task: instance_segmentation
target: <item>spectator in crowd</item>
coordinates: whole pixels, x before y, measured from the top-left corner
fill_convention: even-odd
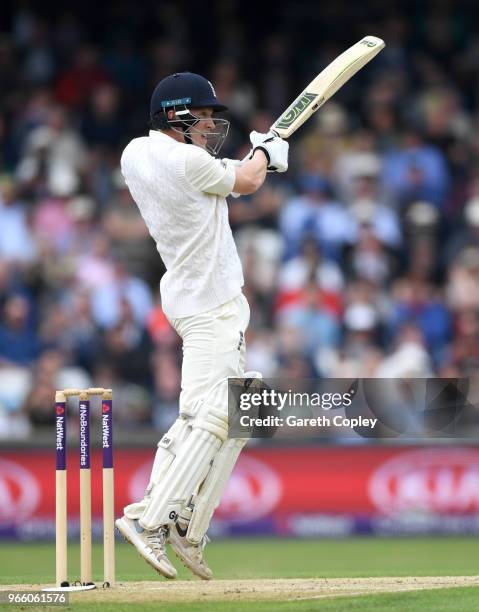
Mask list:
[[[92,149],[104,149],[108,152],[112,153],[117,150],[122,140],[123,132],[123,124],[120,113],[119,104],[119,95],[117,89],[109,83],[103,83],[95,88],[92,92],[89,106],[83,115],[81,123],[81,131],[84,141]]]
[[[30,221],[27,208],[22,202],[18,201],[15,184],[11,178],[5,176],[0,183],[0,258],[6,262],[13,264],[19,265],[34,261],[36,254],[34,242],[30,227]]]
[[[301,335],[303,347],[307,355],[312,355],[317,347],[330,348],[338,348],[340,341],[340,327],[337,306],[331,303],[313,279],[306,284],[294,302],[292,301],[280,309],[278,316],[283,323],[298,330]]]
[[[412,201],[425,200],[431,202],[439,209],[443,209],[449,186],[449,172],[444,155],[437,147],[427,144],[419,131],[408,128],[402,136],[401,146],[393,149],[385,155],[382,173],[382,178],[385,188],[389,190],[391,198],[401,211],[405,210]]]
[[[397,282],[393,290],[393,299],[395,304],[389,324],[389,332],[394,339],[406,324],[414,324],[420,331],[433,359],[437,361],[450,340],[451,336],[451,316],[447,309],[441,294],[430,285],[421,280],[417,281],[404,278]]]
[[[108,76],[106,70],[101,66],[99,49],[90,44],[81,44],[80,46],[71,57],[71,65],[65,67],[58,77],[55,87],[55,97],[61,104],[68,108],[77,108],[83,106],[97,87],[108,82]]]
[[[93,316],[97,325],[104,328],[112,328],[118,325],[121,321],[126,308],[129,308],[129,314],[138,325],[144,327],[147,319],[153,308],[153,299],[151,291],[146,283],[138,277],[134,277],[129,274],[124,263],[119,260],[114,263],[114,271],[111,279],[99,285],[91,295],[91,301]]]
[[[26,139],[23,155],[17,168],[16,177],[20,183],[30,186],[35,190],[47,189],[51,194],[61,197],[71,195],[79,188],[86,161],[86,153],[83,142],[79,134],[68,125],[68,118],[65,109],[57,104],[49,108],[46,123],[33,129]]]
[[[286,258],[297,255],[301,244],[306,237],[313,237],[318,244],[323,255],[328,258],[338,260],[345,244],[351,239],[352,227],[352,219],[347,213],[343,205],[332,197],[330,184],[320,176],[311,174],[303,174],[299,179],[299,187],[301,195],[295,196],[286,202],[280,214],[280,228],[285,240]]]
[[[15,364],[22,366],[28,366],[33,363],[40,353],[40,342],[35,328],[31,320],[30,304],[24,296],[17,294],[13,294],[7,298],[3,306],[0,327],[0,364],[7,365]]]

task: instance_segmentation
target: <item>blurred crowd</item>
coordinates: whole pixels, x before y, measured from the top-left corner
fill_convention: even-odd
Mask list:
[[[158,287],[164,267],[119,171],[121,151],[131,138],[147,133],[149,96],[156,83],[170,72],[187,69],[203,73],[214,83],[218,97],[229,106],[230,134],[221,156],[241,159],[247,151],[249,130],[265,131],[308,81],[344,49],[366,34],[380,35],[387,43],[385,50],[291,138],[289,172],[271,176],[256,195],[230,200],[230,218],[245,272],[245,288],[252,314],[247,337],[248,367],[268,377],[375,377],[474,376],[479,362],[479,36],[459,3],[443,1],[413,8],[404,2],[384,7],[374,0],[356,7],[342,0],[327,8],[308,2],[279,2],[265,35],[261,19],[252,26],[237,0],[215,3],[192,20],[187,3],[106,3],[93,22],[74,9],[54,16],[39,14],[25,2],[17,4],[0,34],[0,405],[0,439],[29,438],[37,426],[52,425],[55,388],[99,386],[114,388],[117,425],[129,429],[142,426],[164,430],[177,415],[182,346],[163,314]],[[108,29],[101,25],[102,11],[108,11]]]

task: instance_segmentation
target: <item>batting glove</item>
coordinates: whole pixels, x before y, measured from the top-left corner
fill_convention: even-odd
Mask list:
[[[289,146],[288,142],[276,136],[271,131],[265,134],[254,131],[250,132],[250,138],[253,148],[253,152],[258,149],[261,149],[265,154],[268,160],[268,171],[281,172],[285,172],[288,168],[288,156]]]

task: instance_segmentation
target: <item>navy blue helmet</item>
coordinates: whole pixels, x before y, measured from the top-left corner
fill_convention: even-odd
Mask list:
[[[218,112],[227,110],[227,106],[221,104],[218,100],[214,89],[210,81],[200,75],[189,72],[180,72],[166,77],[159,82],[152,95],[150,105],[150,116],[152,117],[160,112],[173,107],[180,106],[192,108],[209,107]]]

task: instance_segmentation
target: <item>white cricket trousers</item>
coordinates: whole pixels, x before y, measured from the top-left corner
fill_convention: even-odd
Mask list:
[[[193,416],[195,403],[209,391],[214,384],[228,376],[242,376],[244,372],[246,350],[244,337],[250,316],[250,309],[246,298],[242,293],[235,298],[224,304],[204,313],[185,318],[169,320],[171,324],[183,340],[183,355],[180,403],[180,413]]]
[[[183,340],[183,352],[182,379],[180,399],[180,414],[195,416],[195,404],[206,395],[217,382],[230,376],[243,376],[245,361],[245,344],[244,335],[249,322],[250,312],[245,295],[241,294],[224,304],[202,314],[179,319],[170,319],[171,324]],[[153,466],[149,484],[143,500],[127,505],[124,510],[126,516],[132,519],[140,519],[149,503],[151,487],[158,482],[164,451],[159,448]],[[177,425],[178,420],[169,431],[171,432]]]

